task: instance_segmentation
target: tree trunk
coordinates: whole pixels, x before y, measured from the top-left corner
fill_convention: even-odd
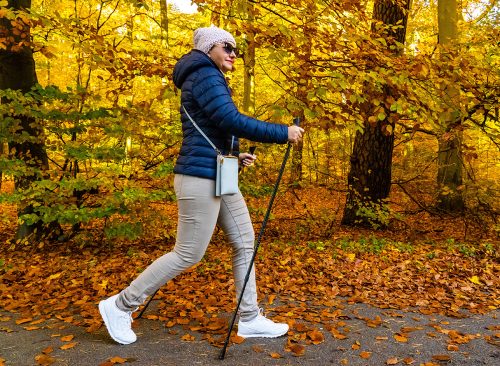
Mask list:
[[[2,159],[6,159],[8,156],[8,144],[5,142],[1,142],[0,145],[0,156]],[[1,193],[2,184],[4,179],[4,175],[3,171],[0,170],[0,191]]]
[[[160,0],[161,20],[161,25],[162,37],[165,41],[167,49],[168,48],[169,42],[169,30],[168,11],[168,7],[167,0]]]
[[[385,119],[374,123],[365,122],[363,132],[356,132],[353,150],[350,161],[350,171],[348,175],[348,192],[342,220],[342,224],[363,226],[370,225],[383,228],[386,224],[383,201],[389,195],[391,186],[391,179],[392,157],[394,145],[394,124],[390,118],[390,111],[384,107]],[[391,0],[376,0],[374,6],[374,13],[373,18],[378,21],[382,21],[385,25],[394,25],[399,24],[403,27],[399,27],[395,30],[388,30],[385,35],[388,47],[397,42],[404,43],[405,39],[408,14],[410,7],[410,0],[397,3]],[[384,99],[392,95],[390,87],[385,87],[379,98]],[[366,116],[375,115],[367,104],[361,108],[366,110]],[[375,23],[371,28],[375,32]],[[401,51],[391,51],[396,53]]]
[[[10,37],[11,43],[4,49],[0,50],[0,89],[7,89],[18,90],[24,93],[28,92],[37,82],[35,67],[31,45],[28,43],[30,39],[30,27],[18,17],[14,22],[2,17],[0,21],[0,32],[2,37]],[[18,159],[23,160],[30,172],[21,177],[17,177],[15,181],[16,189],[21,190],[27,189],[36,180],[41,179],[44,171],[48,169],[48,159],[43,142],[43,129],[39,122],[32,118],[24,115],[13,116],[19,121],[19,128],[9,145],[10,152]],[[36,232],[38,236],[45,234],[41,222],[32,225],[22,224],[18,229],[18,238],[25,238]],[[16,11],[25,11],[30,9],[31,0],[10,0],[7,6]],[[35,212],[31,202],[19,204],[18,216]],[[23,133],[28,134],[28,138],[19,139]],[[13,31],[16,26],[18,31]]]
[[[454,129],[454,126],[460,126],[460,108],[458,102],[459,90],[454,86],[453,80],[449,80],[442,85],[444,108],[448,111],[442,114],[442,118],[440,122],[443,132],[439,134],[438,139],[439,150],[438,153],[438,167],[437,180],[438,190],[437,208],[449,212],[459,212],[463,210],[465,206],[464,199],[460,189],[463,183],[462,178],[462,169],[463,165],[461,153],[461,131]],[[458,39],[458,32],[457,28],[458,20],[458,13],[457,0],[438,0],[438,14],[439,42],[443,47],[441,54],[442,59],[445,63],[449,57],[448,52],[453,52],[455,44]]]
[[[309,24],[305,24],[302,29],[303,34],[309,35],[309,41],[304,45],[303,50],[304,53],[302,57],[303,63],[300,68],[299,74],[298,78],[299,78],[297,95],[297,99],[303,102],[304,105],[307,105],[307,94],[312,89],[311,74],[311,67],[312,45],[314,41],[310,35],[313,34]],[[298,143],[293,145],[291,167],[291,183],[300,183],[303,178],[303,139]],[[296,117],[300,118],[302,124],[305,120],[305,112],[302,108]],[[301,80],[305,80],[305,83]]]
[[[255,76],[254,72],[255,64],[255,51],[256,47],[254,34],[253,31],[246,33],[246,49],[243,56],[244,64],[244,84],[243,107],[244,112],[253,116],[255,112]],[[253,12],[253,6],[248,0],[246,4],[248,17],[248,22],[252,23],[254,19]]]

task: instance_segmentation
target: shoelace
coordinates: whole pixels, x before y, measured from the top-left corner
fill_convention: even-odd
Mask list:
[[[133,321],[132,312],[123,312],[123,314],[120,314],[120,317],[124,319],[125,323],[124,325],[126,325],[125,327],[128,329],[130,329]]]
[[[273,322],[271,320],[267,318],[264,314],[264,310],[263,308],[259,308],[259,315],[263,317],[265,320],[265,321],[269,322],[269,321]]]

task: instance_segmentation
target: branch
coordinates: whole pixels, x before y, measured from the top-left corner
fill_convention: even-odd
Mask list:
[[[495,6],[497,2],[497,0],[490,0],[490,2],[489,4],[483,12],[476,18],[468,22],[471,24],[475,24],[479,22],[486,17],[489,13]]]
[[[295,23],[281,15],[274,10],[269,8],[254,0],[248,0],[249,3],[255,4],[270,12],[287,22],[294,25],[299,26],[299,24]]]
[[[414,133],[416,132],[420,132],[429,135],[435,136],[438,134],[437,133],[431,130],[426,129],[422,128],[417,128],[410,126],[408,126],[403,123],[398,122],[397,124],[403,127],[405,129],[401,132],[404,134],[412,132]],[[409,141],[410,139],[406,140]]]
[[[100,24],[99,23],[100,18],[101,14],[101,12],[100,10],[99,17],[97,23],[97,34],[99,31],[104,25],[111,17],[116,11],[119,5],[121,0],[118,0],[115,7],[106,19]],[[101,10],[105,2],[103,0],[101,7]]]
[[[412,201],[419,207],[423,210],[427,212],[432,215],[436,214],[435,213],[430,211],[427,207],[424,206],[417,200],[412,196],[410,194],[403,186],[401,183],[396,182],[395,184],[399,186],[401,189],[410,199]],[[442,216],[440,215],[439,215],[440,217]]]

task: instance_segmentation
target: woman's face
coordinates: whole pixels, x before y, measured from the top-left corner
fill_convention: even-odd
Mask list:
[[[217,44],[210,50],[208,54],[210,58],[214,61],[221,71],[224,73],[233,69],[233,65],[237,56],[237,49],[233,47],[228,43],[224,43],[220,44]]]

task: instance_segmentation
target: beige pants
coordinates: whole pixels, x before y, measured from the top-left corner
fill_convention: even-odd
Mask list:
[[[174,179],[174,186],[178,202],[178,222],[176,243],[172,251],[157,259],[124,290],[120,294],[115,304],[122,310],[130,311],[138,307],[151,295],[168,281],[200,261],[205,253],[215,228],[216,224],[222,229],[233,247],[232,263],[237,297],[240,295],[249,263],[253,254],[255,236],[247,206],[241,193],[219,197],[214,196],[215,184],[213,180],[177,174]],[[255,272],[253,268],[240,306],[240,319],[247,321],[257,316],[259,311],[257,301]]]

